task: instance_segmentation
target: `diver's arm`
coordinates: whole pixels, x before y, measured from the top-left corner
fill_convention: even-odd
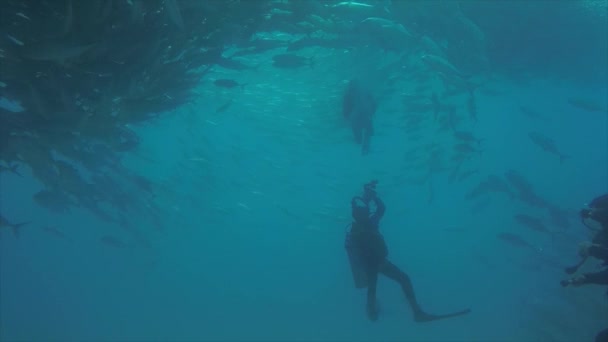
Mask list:
[[[354,95],[353,90],[349,87],[346,92],[343,96],[342,106],[342,110],[344,118],[348,119],[353,109],[355,98],[354,100],[355,93]]]
[[[586,284],[591,284],[608,285],[608,269],[605,270],[600,272],[591,273],[587,273],[583,275],[584,278],[583,283]]]
[[[608,248],[600,245],[593,245],[588,248],[588,254],[593,257],[599,259],[604,260],[608,260]]]
[[[608,285],[608,269],[599,272],[583,274],[566,280],[561,281],[561,285],[565,287],[570,285],[575,286],[579,286],[589,284]]]
[[[371,216],[371,220],[373,224],[377,226],[382,218],[385,212],[385,206],[384,202],[378,197],[376,196],[371,199],[371,200],[375,202],[377,208],[375,213]]]

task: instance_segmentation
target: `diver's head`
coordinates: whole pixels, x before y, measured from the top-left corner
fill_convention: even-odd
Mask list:
[[[581,209],[580,213],[581,220],[585,226],[594,231],[599,231],[603,229],[608,230],[608,195],[604,195],[595,199],[585,208]]]
[[[370,215],[370,209],[368,203],[361,197],[357,196],[352,199],[351,202],[352,216],[356,222],[364,222],[369,219]]]

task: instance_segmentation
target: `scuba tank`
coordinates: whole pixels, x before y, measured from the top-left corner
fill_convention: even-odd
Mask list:
[[[352,234],[348,229],[352,224],[348,224],[346,227],[345,247],[347,254],[355,287],[358,289],[367,288],[368,284],[368,280],[361,256],[352,238]]]

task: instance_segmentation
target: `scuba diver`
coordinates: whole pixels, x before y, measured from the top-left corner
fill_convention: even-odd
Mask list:
[[[591,284],[608,285],[608,193],[596,198],[585,208],[580,211],[580,217],[583,224],[596,234],[591,242],[584,242],[579,245],[579,253],[581,260],[576,265],[566,268],[566,273],[571,274],[576,273],[590,256],[603,261],[604,270],[597,272],[587,273],[569,278],[560,282],[562,286],[579,286],[587,284]],[[597,342],[608,342],[608,327],[597,334],[595,340]]]
[[[373,181],[364,185],[364,191],[362,196],[356,196],[352,198],[351,203],[353,220],[350,231],[346,236],[345,247],[347,251],[356,288],[367,288],[367,303],[366,308],[369,319],[375,322],[378,318],[379,310],[376,298],[377,280],[379,273],[399,283],[411,307],[416,322],[426,322],[463,315],[470,313],[470,309],[442,315],[435,315],[426,313],[417,302],[412,284],[409,276],[388,260],[388,249],[383,237],[379,231],[379,223],[385,213],[385,206],[383,202],[377,195],[375,190],[377,181]],[[372,205],[376,210],[371,210]]]
[[[377,108],[377,104],[372,93],[367,89],[362,86],[360,81],[354,79],[349,82],[346,92],[343,97],[343,104],[342,109],[344,118],[350,120],[351,126],[353,131],[355,142],[362,145],[362,154],[364,155],[369,152],[370,141],[373,134],[373,125],[372,118]]]

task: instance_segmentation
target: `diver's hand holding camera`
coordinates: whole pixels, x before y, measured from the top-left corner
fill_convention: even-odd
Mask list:
[[[372,180],[372,181],[364,185],[363,195],[362,197],[365,202],[369,202],[371,200],[375,199],[377,195],[376,190],[376,186],[378,182],[377,180]]]

